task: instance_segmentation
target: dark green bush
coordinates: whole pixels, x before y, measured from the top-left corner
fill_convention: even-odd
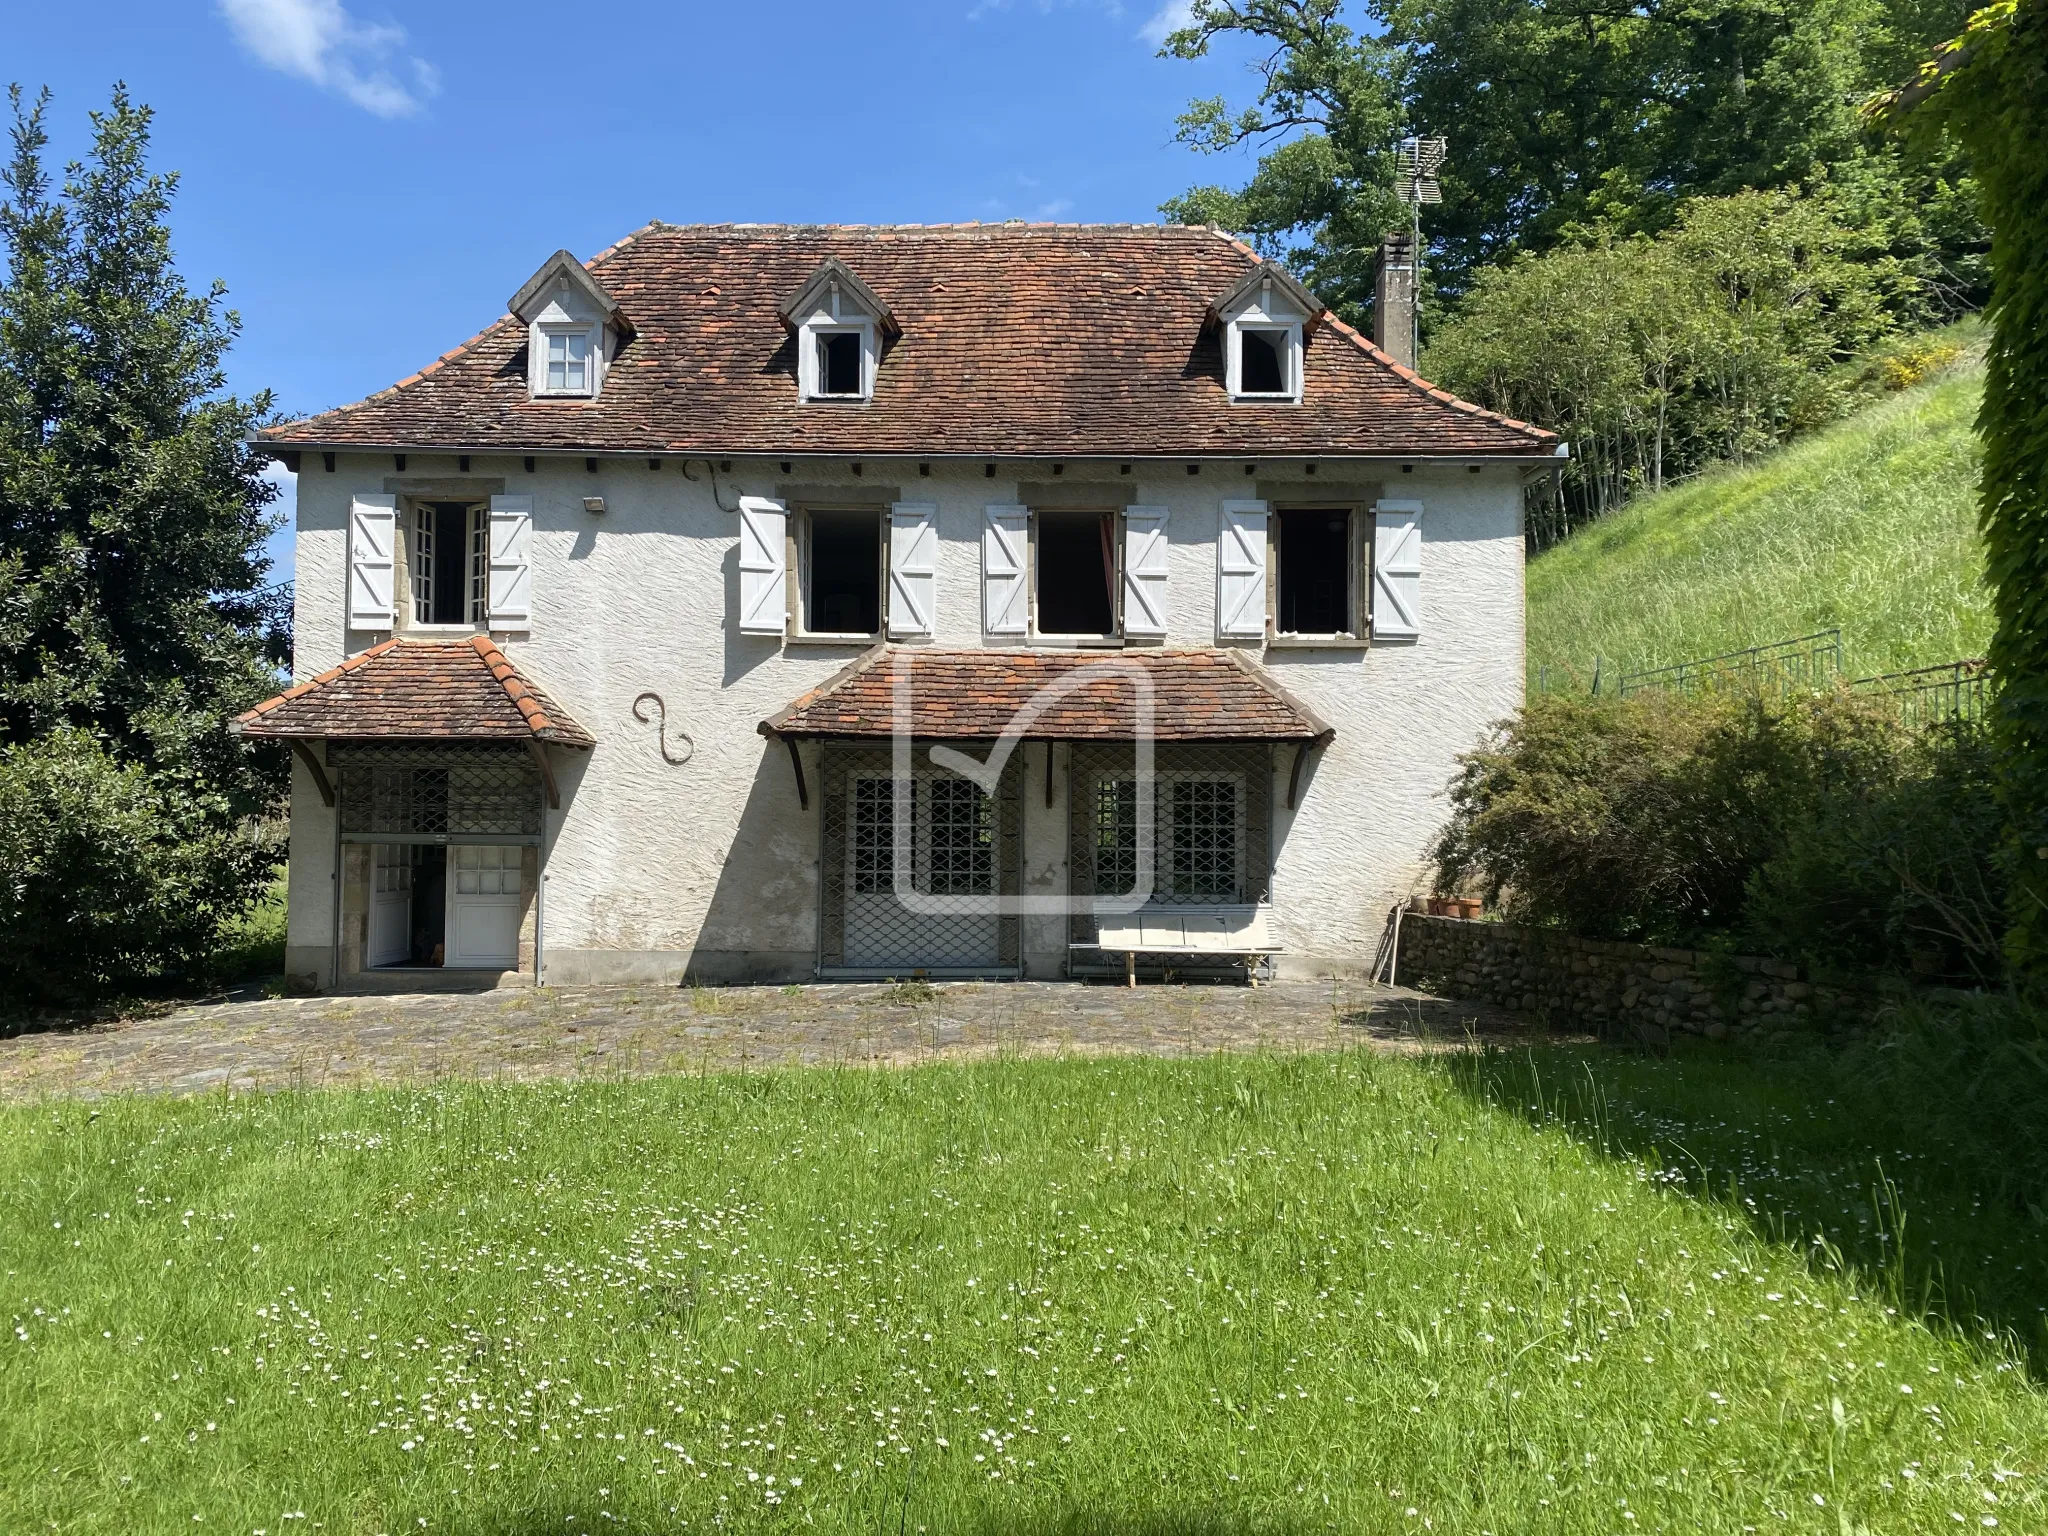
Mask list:
[[[282,852],[273,840],[222,828],[219,809],[184,793],[175,780],[119,761],[85,731],[65,730],[0,752],[0,996],[13,1004],[61,1004],[192,976],[268,882]]]
[[[1451,792],[1453,815],[1434,852],[1442,889],[1476,887],[1509,918],[1605,938],[1692,945],[1728,944],[1825,965],[1911,969],[1923,975],[1975,978],[1995,973],[2003,895],[1995,860],[2002,826],[1983,732],[1965,725],[1924,734],[1907,728],[1885,703],[1836,694],[1769,704],[1756,698],[1689,697],[1653,692],[1618,701],[1540,697],[1466,757]]]
[[[1809,812],[1788,822],[1784,844],[1752,876],[1744,925],[1746,946],[1826,966],[1902,969],[1922,978],[1991,982],[2001,975],[2006,896],[2005,862],[1999,857],[2006,821],[1996,796],[1995,756],[1987,729],[1960,722],[1922,734],[1906,734],[1892,754],[1864,762],[1859,773],[1823,783]]]

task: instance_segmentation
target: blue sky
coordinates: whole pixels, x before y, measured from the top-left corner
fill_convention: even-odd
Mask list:
[[[280,409],[302,414],[351,400],[403,377],[492,321],[519,284],[557,247],[587,257],[648,220],[926,222],[966,219],[1156,220],[1158,203],[1198,181],[1241,181],[1250,163],[1199,156],[1173,142],[1174,118],[1192,95],[1246,96],[1254,84],[1241,51],[1192,64],[1156,58],[1158,40],[1185,0],[912,0],[870,5],[617,0],[602,6],[439,0],[76,0],[14,7],[8,21],[7,78],[53,89],[53,159],[73,157],[116,78],[156,109],[155,166],[183,174],[172,223],[180,264],[195,286],[220,277],[245,326],[229,365],[237,392],[273,389]]]

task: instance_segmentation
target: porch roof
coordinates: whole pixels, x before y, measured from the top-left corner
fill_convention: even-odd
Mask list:
[[[932,739],[993,739],[1031,707],[1044,703],[1017,733],[1028,739],[1131,740],[1136,733],[1137,689],[1125,669],[1137,668],[1151,685],[1154,738],[1164,741],[1327,741],[1335,732],[1255,663],[1231,649],[1068,651],[991,649],[950,651],[878,645],[834,677],[760,724],[762,734],[790,737],[891,737],[896,727],[895,693],[899,681],[907,685],[907,719],[913,736]]]
[[[228,729],[237,734],[259,739],[414,740],[545,743],[588,750],[595,743],[589,733],[512,665],[499,647],[484,635],[460,639],[426,640],[395,638],[360,653],[234,718]]]

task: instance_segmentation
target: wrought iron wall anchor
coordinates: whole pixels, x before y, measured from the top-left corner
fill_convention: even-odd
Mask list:
[[[669,750],[665,703],[659,694],[650,691],[639,694],[633,702],[632,712],[636,720],[648,723],[651,717],[643,712],[643,706],[651,701],[657,714],[651,720],[657,724],[658,744],[664,761],[673,766],[680,766],[688,762],[694,754],[694,742],[686,733],[678,731],[674,734],[684,748],[679,756]]]

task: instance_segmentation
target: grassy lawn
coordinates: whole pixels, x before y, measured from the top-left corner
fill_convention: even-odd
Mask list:
[[[1927,1326],[1911,1318],[1914,1275],[1856,1223],[1885,1144],[1798,1096],[1803,1079],[1743,1065],[1560,1050],[1454,1061],[1353,1054],[1062,1062],[200,1099],[54,1103],[0,1112],[0,1244],[12,1336],[0,1358],[0,1530],[550,1533],[804,1527],[855,1531],[1884,1532],[2048,1528],[2048,1401],[2029,1383],[2022,1344],[1993,1326]],[[2042,1226],[2022,1212],[1949,1211],[1941,1242],[1993,1251],[2039,1290]],[[1906,1203],[1951,1187],[1909,1161],[1898,1172]]]
[[[1532,561],[1528,570],[1528,653],[1531,679],[1547,663],[1554,686],[1570,676],[1588,682],[1596,653],[1608,673],[1660,666],[1839,626],[1853,677],[1981,655],[1992,625],[1975,527],[1979,448],[1973,429],[1984,374],[1979,363],[1962,366],[1774,453],[1752,468],[1715,471],[1660,495],[1643,497]]]

